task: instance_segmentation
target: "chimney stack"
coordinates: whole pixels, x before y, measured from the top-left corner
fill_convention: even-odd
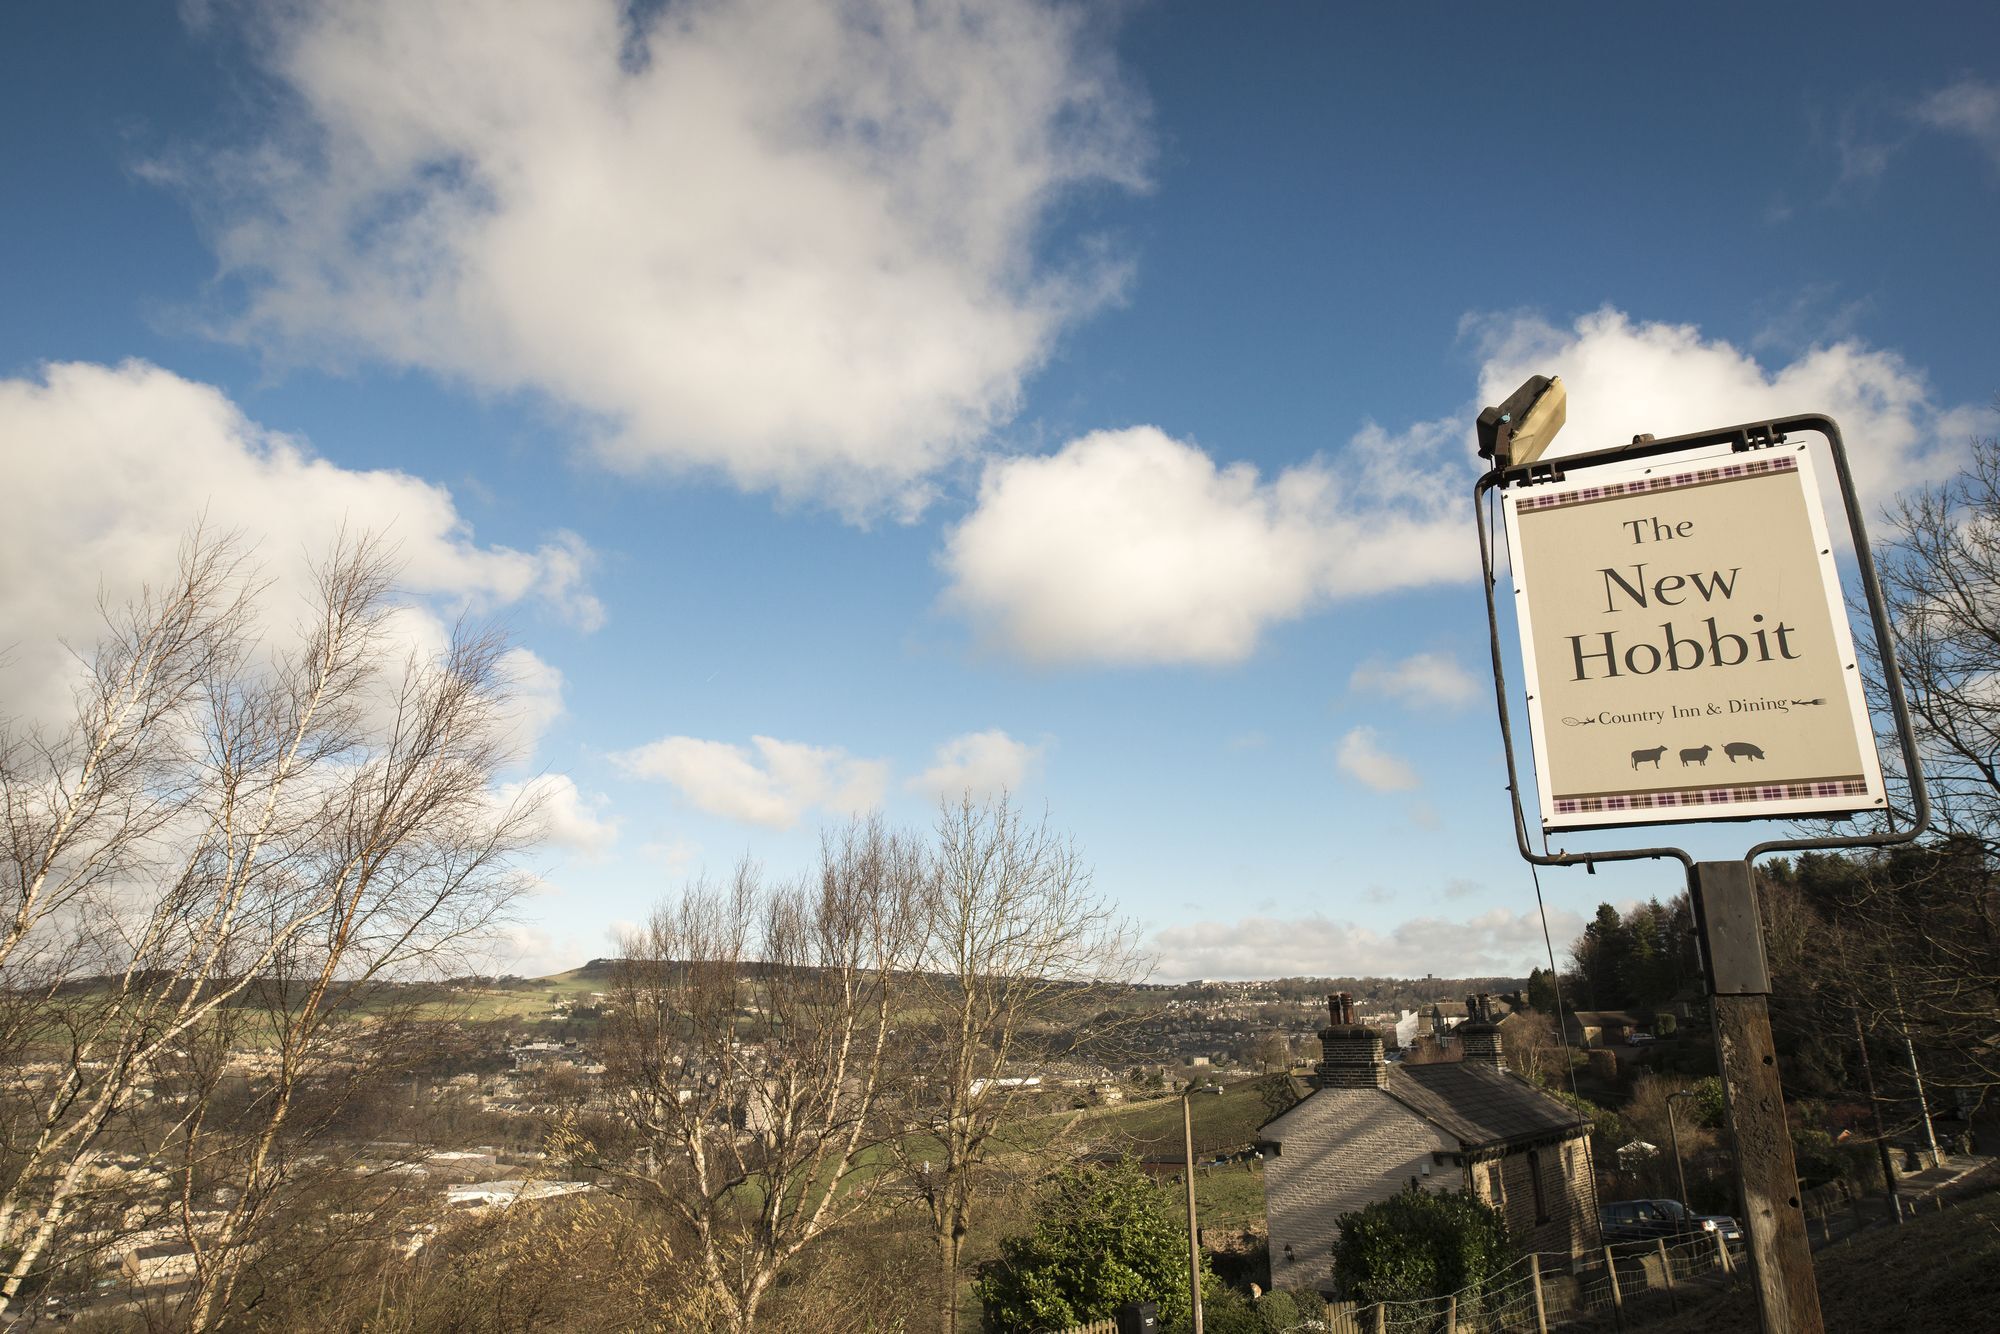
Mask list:
[[[1384,1088],[1388,1082],[1387,1069],[1381,1038],[1374,1030],[1356,1022],[1352,993],[1343,992],[1327,996],[1332,1024],[1318,1033],[1324,1057],[1309,1080],[1315,1088]]]
[[[1505,1070],[1501,1036],[1492,1016],[1491,999],[1488,994],[1467,995],[1467,1021],[1458,1028],[1463,1060],[1498,1070]]]

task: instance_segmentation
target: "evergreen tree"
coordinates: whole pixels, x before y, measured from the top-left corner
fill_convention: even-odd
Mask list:
[[[1617,1008],[1623,1004],[1623,977],[1630,945],[1624,922],[1617,909],[1609,903],[1602,903],[1573,950],[1579,980],[1590,1009]]]

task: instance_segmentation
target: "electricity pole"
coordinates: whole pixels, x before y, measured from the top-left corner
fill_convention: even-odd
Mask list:
[[[1186,1206],[1189,1248],[1189,1289],[1192,1318],[1192,1334],[1203,1334],[1203,1317],[1200,1288],[1200,1255],[1194,1183],[1194,1159],[1191,1124],[1191,1099],[1195,1086],[1191,1078],[1182,1095],[1184,1129]]]
[[[1694,863],[1689,879],[1707,982],[1739,1188],[1748,1217],[1744,1220],[1763,1325],[1767,1334],[1822,1334],[1823,1325],[1768,1010],[1770,981],[1750,864],[1746,861]]]

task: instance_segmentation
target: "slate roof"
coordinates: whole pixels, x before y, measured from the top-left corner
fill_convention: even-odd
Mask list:
[[[1655,1011],[1601,1009],[1572,1011],[1570,1016],[1581,1025],[1599,1027],[1608,1025],[1643,1028],[1650,1028],[1655,1021]]]
[[[1411,1066],[1399,1064],[1389,1066],[1386,1093],[1457,1138],[1465,1150],[1475,1150],[1509,1143],[1562,1137],[1590,1124],[1589,1118],[1536,1090],[1516,1077],[1473,1062],[1452,1062]]]

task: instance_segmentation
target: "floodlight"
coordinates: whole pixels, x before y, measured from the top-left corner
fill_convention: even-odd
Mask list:
[[[1480,455],[1501,468],[1524,466],[1533,463],[1544,452],[1566,421],[1566,391],[1559,377],[1535,375],[1499,406],[1484,408],[1476,421]]]

